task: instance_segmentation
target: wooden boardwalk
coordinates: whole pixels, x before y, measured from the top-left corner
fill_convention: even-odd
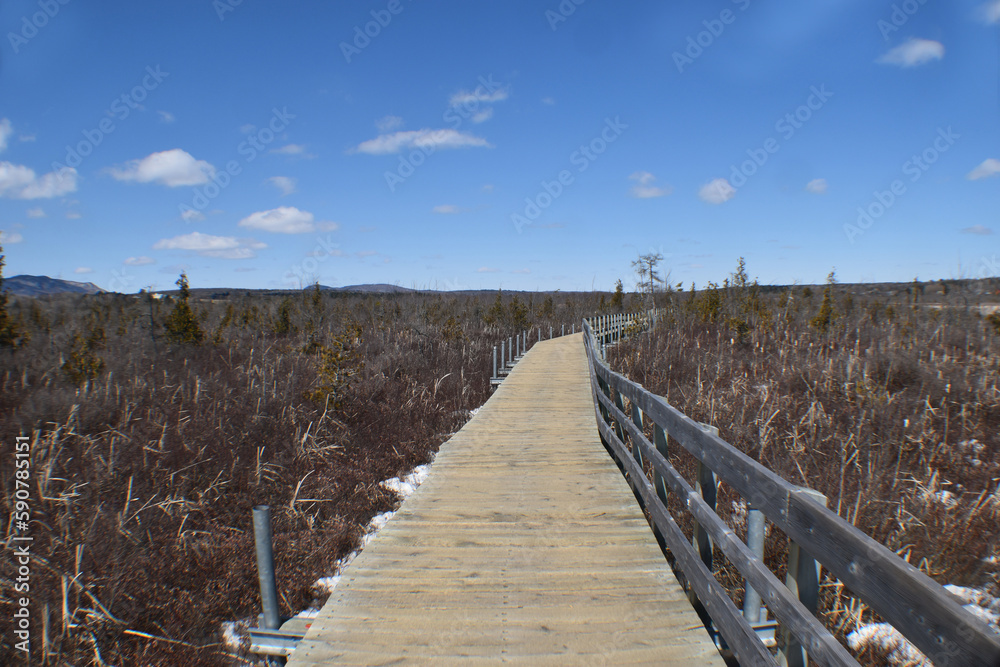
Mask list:
[[[599,439],[581,334],[540,342],[530,350],[476,416],[441,448],[429,477],[346,570],[341,581],[289,661],[289,665],[383,665],[404,663],[653,664],[695,667],[724,664],[661,553],[631,491]]]

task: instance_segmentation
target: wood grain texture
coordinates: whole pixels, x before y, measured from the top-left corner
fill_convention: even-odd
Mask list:
[[[664,559],[627,483],[602,445],[596,423],[581,333],[535,344],[478,414],[442,447],[427,480],[353,562],[290,660],[290,666],[475,663],[568,664],[638,664],[722,666],[722,659]]]

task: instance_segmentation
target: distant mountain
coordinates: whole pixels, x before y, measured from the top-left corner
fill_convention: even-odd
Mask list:
[[[3,290],[10,294],[24,296],[40,296],[63,293],[97,294],[104,291],[93,283],[70,281],[42,276],[18,275],[3,280]]]
[[[418,291],[413,289],[403,287],[391,284],[363,284],[359,285],[353,285],[340,287],[326,288],[334,291],[353,292],[378,293],[414,293]]]

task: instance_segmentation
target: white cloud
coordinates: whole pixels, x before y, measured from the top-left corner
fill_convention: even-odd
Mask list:
[[[130,266],[140,266],[153,264],[157,261],[151,257],[145,256],[140,256],[136,257],[130,257],[123,261],[124,264]]]
[[[451,129],[441,129],[437,130],[423,129],[414,131],[402,131],[391,134],[383,134],[376,138],[361,143],[354,151],[374,155],[396,153],[403,149],[418,148],[434,150],[438,149],[480,147],[492,147],[485,139]]]
[[[543,104],[551,106],[551,105],[555,105],[555,99],[551,97],[546,97],[541,100]]]
[[[192,186],[208,183],[215,172],[215,168],[206,161],[198,160],[182,149],[173,149],[155,153],[144,158],[128,162],[124,168],[113,168],[109,171],[115,179],[121,181],[134,181],[142,183],[154,182],[169,187]]]
[[[638,171],[629,176],[629,178],[636,181],[636,185],[631,188],[630,195],[636,198],[654,198],[669,195],[673,189],[669,186],[664,187],[654,186],[655,176],[649,172],[643,171]]]
[[[28,209],[26,213],[28,218],[42,218],[46,216],[43,208],[39,207]]]
[[[254,250],[267,247],[266,244],[250,239],[241,239],[203,234],[199,232],[192,233],[158,241],[152,248],[159,250],[182,250],[193,251],[203,256],[227,259],[245,259],[255,257]]]
[[[169,124],[175,122],[175,116],[171,113],[163,110],[157,112],[160,115],[162,122]]]
[[[725,178],[716,178],[700,188],[698,195],[703,201],[713,204],[720,204],[729,200],[735,195],[736,191]]]
[[[23,241],[23,237],[19,232],[14,232],[0,231],[0,243],[5,244],[14,244],[19,243]]]
[[[93,269],[89,267],[77,267],[74,271],[74,273],[79,274],[86,274],[93,273]]]
[[[502,87],[492,92],[488,92],[483,86],[479,86],[472,92],[462,90],[452,95],[449,102],[452,107],[475,105],[481,103],[494,103],[508,99],[508,88]]]
[[[813,179],[806,184],[806,190],[815,194],[825,194],[828,186],[825,179],[820,178],[818,179]]]
[[[66,219],[79,219],[83,216],[77,211],[70,211],[65,214]]]
[[[7,149],[9,139],[13,133],[13,128],[9,119],[5,118],[0,119],[0,154]]]
[[[293,178],[282,176],[276,176],[268,179],[268,182],[272,185],[281,190],[283,197],[296,192],[296,182]]]
[[[492,118],[494,112],[492,108],[488,108],[474,114],[471,119],[473,123],[481,123]]]
[[[911,67],[923,64],[933,60],[939,60],[944,57],[945,47],[938,41],[915,38],[911,38],[904,43],[892,49],[878,58],[875,62],[883,64],[897,65],[903,67]]]
[[[486,184],[481,187],[483,192],[493,192],[495,188],[496,187],[492,184]]]
[[[255,132],[257,128],[254,124],[247,123],[243,125],[239,128],[239,131],[244,134],[250,134]]]
[[[377,120],[375,124],[380,133],[385,133],[397,129],[403,125],[403,119],[400,117],[392,115],[388,115],[378,120]]]
[[[312,213],[300,210],[294,207],[279,207],[271,210],[255,212],[241,220],[238,224],[243,227],[261,230],[274,233],[295,234],[315,231],[314,217]]]
[[[306,151],[305,145],[297,144],[289,144],[282,147],[274,149],[270,152],[274,153],[288,155],[305,155]]]
[[[988,24],[993,24],[1000,23],[1000,0],[990,0],[979,7],[980,20]]]
[[[467,210],[457,206],[449,204],[444,205],[440,205],[433,207],[432,212],[439,214],[456,214],[461,213]]]
[[[499,271],[498,269],[484,266],[477,269],[477,273],[495,273]]]
[[[66,168],[37,177],[33,170],[27,167],[6,162],[0,162],[0,197],[7,197],[15,199],[32,199],[51,198],[61,196],[76,190],[77,171],[72,168]]]
[[[965,234],[984,235],[989,235],[993,234],[993,230],[990,228],[983,225],[976,225],[964,228],[960,231]]]
[[[970,180],[977,180],[1000,174],[1000,160],[993,158],[988,158],[967,174],[966,178]]]
[[[24,142],[36,142],[36,135],[32,134],[29,135],[23,134],[18,137],[19,141]]]
[[[187,208],[181,212],[181,218],[186,222],[195,222],[200,221],[205,219],[205,215],[201,212],[195,209]]]
[[[517,274],[530,274],[532,270],[525,268],[514,270],[510,273]]]

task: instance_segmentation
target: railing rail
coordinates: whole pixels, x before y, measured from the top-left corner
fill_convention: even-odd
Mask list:
[[[603,354],[609,331],[603,322],[584,320],[583,329],[599,431],[651,518],[656,533],[670,550],[696,598],[696,607],[716,629],[742,665],[806,665],[806,653],[822,665],[857,665],[856,661],[814,615],[815,592],[805,583],[818,578],[813,558],[932,660],[937,667],[1000,666],[1000,637],[966,609],[943,587],[817,501],[815,492],[793,485],[737,449],[654,394],[610,369]],[[778,580],[762,561],[714,511],[716,480],[725,482],[745,500],[749,509],[760,511],[790,539],[789,587]],[[731,601],[710,570],[714,546],[737,568],[781,625],[787,643],[778,663],[759,639],[752,624]],[[693,455],[700,464],[698,490],[693,489],[668,461],[668,437]],[[695,518],[697,550],[687,539],[665,506],[668,491],[673,492]],[[648,426],[652,429],[655,446],[643,433]],[[653,481],[646,476],[647,465],[653,469]]]

